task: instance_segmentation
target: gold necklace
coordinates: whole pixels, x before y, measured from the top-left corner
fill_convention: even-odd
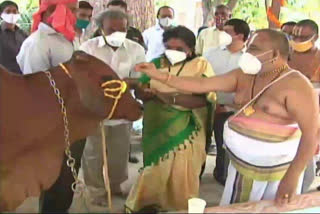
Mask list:
[[[278,74],[269,82],[273,82],[274,81],[282,75],[280,74],[289,69],[288,65],[285,65],[270,72],[263,73],[263,75],[262,77],[268,76],[272,74]],[[253,106],[255,103],[254,101],[253,103],[244,109],[243,112],[245,115],[246,116],[248,117],[255,113],[256,111]],[[251,100],[255,97],[253,97],[254,93],[254,89],[256,78],[256,76],[254,76],[253,81],[251,92],[250,100]]]
[[[288,64],[284,65],[274,70],[268,72],[264,72],[260,74],[259,73],[259,77],[263,77],[262,78],[269,76],[273,74],[277,74],[281,73],[285,70],[288,69],[288,65],[286,65]]]

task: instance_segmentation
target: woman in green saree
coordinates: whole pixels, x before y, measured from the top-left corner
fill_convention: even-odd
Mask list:
[[[141,88],[136,96],[144,101],[144,112],[142,145],[144,166],[136,183],[130,191],[126,204],[126,212],[137,212],[148,207],[160,211],[186,210],[188,206],[188,199],[199,196],[199,177],[202,166],[206,158],[205,145],[206,141],[207,107],[215,101],[215,94],[188,94],[169,87],[157,81],[151,80],[146,76],[140,77]],[[152,61],[160,72],[168,72],[172,75],[180,76],[199,77],[209,77],[215,75],[210,65],[204,58],[196,56],[194,51],[195,47],[196,39],[192,31],[182,26],[178,26],[165,32],[163,36],[163,41],[166,48],[165,54],[159,58]]]

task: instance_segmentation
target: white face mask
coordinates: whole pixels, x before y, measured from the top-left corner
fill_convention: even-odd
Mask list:
[[[159,22],[161,26],[165,27],[169,27],[173,25],[174,20],[168,17],[164,18],[159,19]]]
[[[222,46],[227,46],[231,44],[232,42],[232,36],[224,31],[220,31],[219,34],[219,45]]]
[[[110,46],[115,47],[120,47],[124,42],[126,38],[126,33],[124,32],[115,32],[107,36],[105,36],[107,42]]]
[[[166,49],[165,54],[167,58],[170,62],[173,66],[174,65],[185,60],[186,60],[187,56],[187,54],[185,52],[173,50],[167,50]]]
[[[7,23],[12,24],[16,24],[17,22],[20,18],[21,17],[20,14],[10,14],[2,13],[1,18]]]
[[[261,62],[258,58],[258,56],[261,56],[268,53],[272,51],[272,50],[263,53],[256,56],[255,56],[247,52],[242,55],[239,60],[238,64],[239,66],[245,74],[254,75],[258,74],[262,67],[262,64],[264,64],[272,60],[268,60],[267,62],[261,63]]]

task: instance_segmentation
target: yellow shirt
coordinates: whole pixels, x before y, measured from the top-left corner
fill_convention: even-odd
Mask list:
[[[209,27],[211,28],[204,29],[200,34],[197,40],[196,47],[196,54],[201,55],[202,55],[210,49],[212,48],[216,48],[218,47],[220,43],[219,38],[219,33],[220,31],[215,27]]]
[[[179,75],[181,77],[211,77],[215,75],[211,65],[205,58],[201,57],[197,57],[192,60],[186,63]],[[150,85],[151,88],[163,93],[173,93],[178,92],[186,94],[191,94],[187,92],[179,91],[169,86],[156,80],[151,80]],[[179,63],[178,65],[172,66],[170,70],[170,74],[176,76],[180,70],[183,63]],[[216,94],[213,92],[207,94],[208,101],[213,102],[216,100]],[[158,70],[161,72],[168,73],[168,68],[167,66]]]

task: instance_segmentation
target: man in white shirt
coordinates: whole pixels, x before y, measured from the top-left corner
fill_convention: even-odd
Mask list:
[[[32,33],[24,42],[17,57],[17,61],[23,74],[31,74],[46,70],[52,67],[57,66],[61,63],[68,61],[72,56],[74,50],[73,48],[72,41],[74,40],[75,32],[74,28],[76,23],[76,19],[75,15],[78,5],[76,0],[62,0],[58,1],[54,0],[42,0],[40,7],[38,12],[34,14],[33,19]],[[39,208],[40,213],[67,213],[72,201],[74,195],[71,186],[74,181],[73,175],[66,163],[67,159],[65,155],[60,174],[54,185],[49,189],[41,193]],[[78,172],[81,161],[81,157],[84,147],[85,141],[81,142],[78,142],[72,145],[71,150],[72,155],[75,160],[75,167]]]
[[[89,34],[86,29],[87,29],[92,17],[93,9],[89,2],[85,1],[79,1],[79,7],[76,14],[77,18],[76,26],[75,31],[76,29],[76,34],[75,38],[73,42],[74,48],[74,50],[79,50],[80,45],[89,39]]]
[[[201,55],[202,55],[211,48],[215,48],[219,46],[220,46],[219,36],[221,31],[223,31],[223,27],[226,21],[230,19],[232,15],[231,11],[229,7],[225,5],[218,5],[215,10],[215,25],[214,27],[210,27],[206,29],[202,30],[198,37],[196,47],[196,54]]]
[[[157,13],[157,24],[154,26],[148,29],[143,32],[143,37],[145,44],[147,47],[147,53],[146,58],[148,62],[152,61],[153,59],[157,58],[163,54],[165,50],[165,48],[163,44],[163,34],[165,30],[173,27],[174,17],[175,14],[174,9],[168,6],[164,6],[160,8],[159,9]]]
[[[100,36],[93,39],[89,40],[82,45],[80,49],[100,59],[110,66],[120,77],[125,79],[130,78],[138,78],[139,74],[133,70],[135,65],[145,61],[145,52],[143,47],[137,43],[126,38],[127,26],[128,18],[126,14],[118,10],[106,10],[100,14],[96,21],[101,30],[101,32],[105,36]],[[106,135],[108,155],[108,162],[111,190],[112,194],[122,194],[121,185],[128,177],[128,163],[130,139],[131,123],[125,120],[109,120],[104,122]],[[88,137],[82,160],[82,164],[85,182],[93,204],[103,206],[107,205],[106,194],[102,172],[103,160],[102,155],[101,134],[97,131],[96,135]]]
[[[222,75],[239,67],[238,62],[245,49],[245,42],[247,41],[250,31],[249,25],[245,21],[238,19],[229,19],[225,24],[223,28],[224,32],[224,37],[230,37],[226,38],[220,37],[225,41],[231,41],[225,46],[209,49],[205,54],[204,52],[204,57],[208,60],[216,74],[217,75]],[[217,92],[217,106],[214,124],[214,129],[215,139],[217,147],[217,151],[216,166],[213,173],[215,178],[219,183],[224,184],[227,176],[227,172],[228,160],[226,156],[225,152],[222,146],[223,144],[223,130],[225,121],[234,113],[233,109],[228,106],[234,105],[234,94],[219,92]]]
[[[62,62],[68,61],[71,57],[73,53],[73,47],[72,42],[75,35],[75,31],[69,32],[70,27],[66,25],[62,31],[64,32],[58,32],[52,25],[52,23],[58,23],[52,21],[52,14],[55,10],[56,4],[51,4],[51,2],[58,2],[53,0],[42,0],[41,5],[46,5],[46,10],[42,11],[43,16],[38,20],[34,20],[38,23],[33,23],[33,32],[24,42],[17,57],[17,61],[20,67],[23,74],[29,74],[45,70],[51,67],[58,66]],[[75,13],[77,9],[77,0],[62,0],[62,2],[73,2],[66,5],[72,5],[71,12]],[[73,25],[73,29],[76,21],[75,17],[72,17]],[[62,17],[59,13],[58,17]]]

